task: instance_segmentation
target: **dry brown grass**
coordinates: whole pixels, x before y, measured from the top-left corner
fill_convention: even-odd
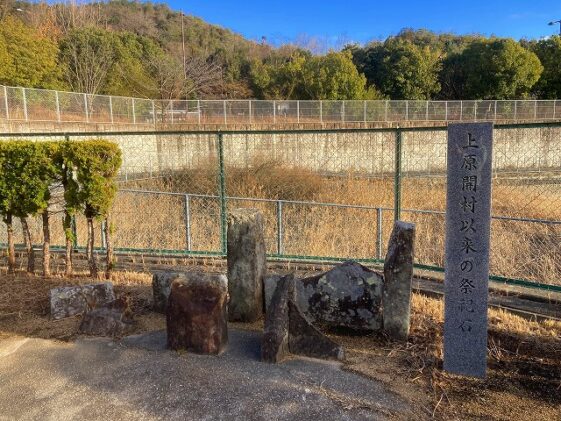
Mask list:
[[[226,185],[228,196],[323,202],[393,208],[393,177],[365,178],[353,173],[335,176],[324,176],[308,169],[285,165],[281,162],[256,158],[248,168],[229,167],[226,171]],[[348,209],[296,204],[283,204],[284,254],[295,255],[373,258],[379,253],[383,257],[393,222],[393,211],[385,211],[383,219],[383,239],[381,251],[376,248],[376,210]],[[493,220],[491,244],[491,273],[514,278],[522,278],[552,284],[561,284],[561,243],[557,240],[561,235],[561,225],[548,225],[534,223]],[[133,243],[137,247],[160,249],[184,249],[186,245],[184,237],[183,201],[182,197],[146,196],[123,194],[115,208],[115,215],[120,215],[117,226],[117,246],[125,247]],[[402,219],[417,223],[416,261],[421,264],[443,266],[444,238],[445,233],[444,216],[407,212],[406,209],[445,210],[445,184],[443,178],[426,178],[404,177],[402,191]],[[561,220],[561,189],[555,185],[541,185],[533,179],[524,181],[504,175],[493,182],[493,214],[510,217]],[[126,187],[139,187],[153,190],[215,195],[218,190],[218,178],[214,164],[171,174],[162,178],[129,183]],[[192,198],[191,203],[192,244],[195,250],[218,250],[220,245],[219,202],[215,199]],[[277,221],[276,204],[238,200],[229,200],[228,207],[257,207],[265,215],[268,252],[276,252]]]

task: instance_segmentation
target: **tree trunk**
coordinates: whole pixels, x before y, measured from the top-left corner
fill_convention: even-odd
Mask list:
[[[42,214],[43,234],[43,276],[45,277],[50,276],[50,237],[49,216],[48,209],[45,209]]]
[[[21,217],[20,219],[22,227],[25,245],[27,253],[27,272],[33,275],[35,268],[35,255],[30,231],[29,226],[27,222],[27,218]]]
[[[65,235],[65,275],[69,276],[72,275],[73,270],[72,259],[72,255],[74,238],[74,234],[72,228],[72,218],[68,211],[65,211],[64,220],[63,222]]]
[[[93,218],[87,217],[88,234],[87,245],[87,256],[89,267],[90,272],[90,276],[97,278],[98,274],[96,260],[94,250],[94,244],[95,238],[94,225]]]
[[[105,220],[105,232],[106,254],[106,272],[105,276],[107,280],[111,280],[111,274],[114,268],[114,263],[113,248],[110,233],[111,235],[111,231],[109,217],[108,215]]]
[[[8,252],[8,274],[15,274],[15,264],[16,266],[15,257],[15,249],[13,229],[13,225],[12,221],[13,219],[11,214],[7,214],[5,221],[7,228]]]

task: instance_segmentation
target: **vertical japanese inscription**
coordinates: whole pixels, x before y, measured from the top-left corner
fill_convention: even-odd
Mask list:
[[[487,340],[487,318],[491,192],[491,172],[493,127],[492,123],[469,123],[467,124],[449,124],[448,131],[447,197],[446,218],[445,295],[444,358],[444,369],[453,373],[484,378],[486,372]]]

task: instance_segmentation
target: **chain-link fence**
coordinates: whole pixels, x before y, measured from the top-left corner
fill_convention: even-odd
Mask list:
[[[189,132],[132,132],[65,135],[71,139],[102,137],[118,143],[124,153],[119,192],[111,214],[114,231],[114,245],[118,251],[153,254],[224,254],[227,210],[238,207],[259,208],[264,215],[268,255],[275,258],[330,261],[350,258],[372,262],[382,262],[395,217],[413,222],[417,225],[416,262],[420,269],[442,270],[444,263],[445,213],[447,132],[445,127],[434,128],[267,131]],[[494,131],[491,271],[495,280],[561,290],[561,123],[537,123],[522,125],[496,125]],[[63,216],[53,207],[53,244],[63,246],[64,240],[60,220]],[[86,223],[79,217],[76,222],[77,246],[85,246]],[[37,244],[42,240],[39,220],[32,223],[32,235]],[[27,134],[22,136],[38,139],[65,139],[63,135]],[[103,231],[98,228],[98,247],[104,247]],[[5,242],[5,227],[0,227],[0,242]],[[16,137],[13,133],[0,138]]]
[[[363,101],[359,100],[339,101],[255,100],[158,100],[87,94],[17,87],[0,86],[0,120],[34,122],[131,124],[151,129],[176,125],[203,125],[304,124],[329,124],[395,122],[492,121],[500,122],[515,121],[544,121],[561,119],[561,100],[488,100],[466,101],[403,101],[385,100]]]

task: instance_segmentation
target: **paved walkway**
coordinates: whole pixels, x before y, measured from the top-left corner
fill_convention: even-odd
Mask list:
[[[382,419],[409,412],[408,404],[389,392],[380,384],[340,369],[340,364],[299,358],[275,366],[259,362],[260,333],[231,330],[228,351],[218,357],[171,352],[165,349],[165,331],[129,337],[118,343],[102,338],[81,339],[72,344],[40,339],[15,339],[0,341],[0,419],[15,420],[138,420],[175,419],[202,420],[230,419],[257,420],[351,420]]]

